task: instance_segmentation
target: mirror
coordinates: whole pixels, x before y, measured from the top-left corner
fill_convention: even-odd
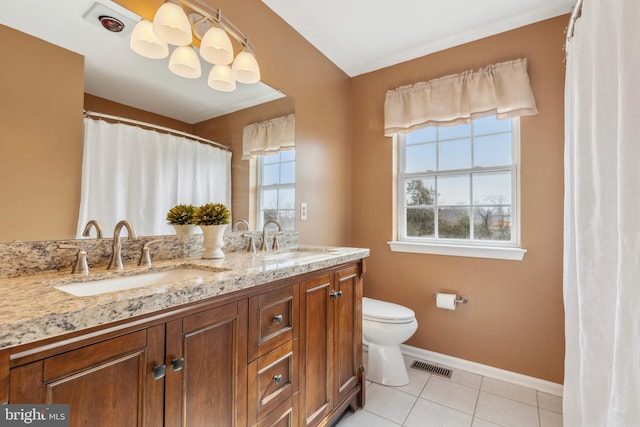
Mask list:
[[[16,67],[4,67],[0,72],[0,89],[4,95],[0,105],[0,199],[6,207],[0,215],[0,241],[69,239],[74,237],[79,201],[79,177],[82,153],[82,111],[89,103],[93,112],[106,105],[110,108],[115,105],[121,116],[158,124],[201,136],[233,147],[233,202],[248,199],[248,162],[240,162],[242,126],[293,112],[294,101],[263,83],[252,85],[238,85],[240,90],[228,96],[210,89],[206,84],[208,69],[203,63],[203,77],[198,81],[182,79],[169,72],[164,64],[138,56],[128,48],[128,38],[110,33],[87,19],[94,4],[94,0],[55,0],[44,2],[37,0],[23,0],[0,4],[0,45],[4,54],[21,59]],[[124,15],[135,16],[117,4],[104,0],[100,3]],[[66,46],[69,38],[82,45],[73,49]],[[153,85],[151,76],[161,76],[161,83]],[[243,218],[243,213],[234,213],[234,219]],[[155,121],[157,115],[164,116],[164,122]],[[130,70],[141,71],[143,77],[137,76]],[[135,64],[127,66],[129,60]],[[264,108],[252,107],[257,104]]]

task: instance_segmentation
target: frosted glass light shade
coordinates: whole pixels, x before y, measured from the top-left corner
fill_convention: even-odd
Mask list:
[[[207,62],[218,65],[226,65],[232,63],[234,55],[231,41],[226,31],[219,27],[213,26],[206,32],[201,41],[200,48],[200,55]]]
[[[176,75],[186,78],[198,78],[201,74],[201,65],[197,55],[193,47],[189,45],[190,46],[180,46],[175,49],[170,58],[169,63],[169,69]]]
[[[251,84],[260,81],[260,70],[257,62],[254,56],[249,52],[244,50],[238,54],[233,63],[232,68],[233,75],[236,81],[243,83]]]
[[[133,29],[130,39],[130,46],[132,50],[142,56],[153,59],[159,59],[167,57],[169,52],[167,43],[159,39],[153,32],[153,24],[147,20],[141,20]]]
[[[231,67],[228,65],[214,65],[209,75],[208,80],[208,85],[212,88],[219,91],[226,92],[233,92],[236,88],[236,83],[233,77]]]
[[[188,19],[182,8],[175,3],[165,3],[157,10],[153,20],[153,30],[157,37],[167,43],[178,46],[183,46],[191,44],[192,40],[192,30]]]

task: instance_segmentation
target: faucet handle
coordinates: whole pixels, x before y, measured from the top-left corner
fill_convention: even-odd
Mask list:
[[[152,268],[152,265],[149,245],[161,242],[163,241],[160,239],[155,239],[157,240],[152,240],[144,244],[141,250],[141,252],[138,264],[140,266],[144,266],[148,268]]]
[[[59,244],[57,248],[64,249],[77,249],[79,250],[77,254],[76,259],[72,267],[72,274],[82,274],[86,275],[89,273],[89,269],[87,261],[87,252],[80,247],[80,246],[68,244]]]
[[[279,238],[280,233],[276,232],[274,235],[273,240],[272,249],[275,251],[279,250]]]
[[[248,237],[249,239],[248,247],[247,248],[247,252],[251,252],[254,254],[256,253],[256,249],[254,236],[253,235],[249,233],[245,233],[244,235],[243,233],[243,237]]]

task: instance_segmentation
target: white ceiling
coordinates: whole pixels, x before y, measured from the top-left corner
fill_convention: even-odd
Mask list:
[[[349,76],[355,76],[467,42],[569,12],[575,0],[297,0],[261,0],[280,16]],[[85,59],[85,92],[138,108],[190,123],[195,123],[285,96],[261,83],[254,85],[239,85],[234,93],[215,92],[206,85],[206,77],[210,68],[203,60],[203,76],[196,80],[183,79],[172,74],[167,68],[167,60],[151,60],[135,54],[129,47],[128,33],[119,35],[104,30],[97,21],[98,12],[93,11],[87,19],[83,18],[96,2],[107,8],[126,23],[129,31],[140,18],[126,9],[108,0],[0,0],[0,23],[27,33],[83,55]],[[216,0],[208,0],[214,7]],[[46,63],[41,70],[46,73]]]
[[[138,55],[129,48],[129,32],[141,18],[110,0],[98,0],[101,5],[107,7],[109,13],[125,21],[127,33],[121,35],[110,32],[101,27],[97,18],[100,13],[90,13],[89,20],[82,18],[93,6],[96,0],[0,0],[0,23],[83,55],[85,59],[85,92],[94,95],[189,123],[195,123],[285,96],[261,82],[253,86],[238,83],[236,92],[228,93],[216,91],[207,86],[206,79],[211,66],[202,61],[203,75],[195,80],[180,78],[167,69],[168,59],[152,60]],[[42,72],[46,72],[46,64],[42,64]]]
[[[303,36],[349,76],[355,76],[478,39],[570,12],[576,0],[371,0],[261,0],[270,8]]]

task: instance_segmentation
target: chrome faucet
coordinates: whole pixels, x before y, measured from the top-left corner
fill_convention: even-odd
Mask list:
[[[248,231],[249,229],[249,224],[246,220],[240,219],[236,221],[235,221],[232,226],[232,231],[238,231],[239,224],[240,225],[244,225],[246,230]]]
[[[266,231],[267,227],[271,224],[275,224],[278,228],[278,232],[283,232],[283,227],[279,222],[275,220],[268,220],[263,224],[262,237],[262,243],[261,250],[268,252],[269,248],[267,244],[267,235]],[[277,233],[274,237],[273,245],[272,249],[277,250],[279,245],[278,246]]]
[[[120,233],[124,225],[127,229],[129,239],[133,240],[137,240],[137,236],[133,227],[127,220],[122,220],[116,224],[114,231],[113,243],[112,248],[112,254],[107,268],[108,270],[115,269],[121,270],[124,269],[121,252],[122,246],[120,239]]]
[[[83,237],[89,237],[91,228],[92,226],[95,227],[97,235],[96,238],[102,238],[103,236],[102,228],[100,223],[96,220],[91,220],[87,222],[87,223],[82,234]]]

